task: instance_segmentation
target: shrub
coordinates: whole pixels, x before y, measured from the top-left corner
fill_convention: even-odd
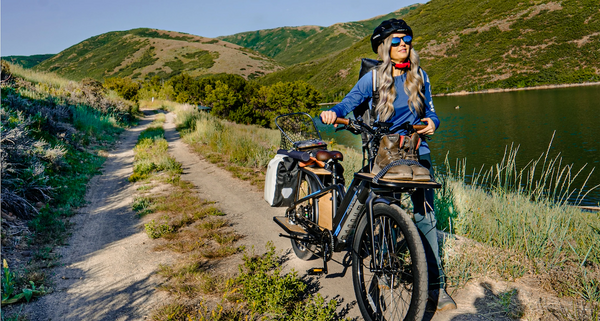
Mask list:
[[[10,66],[6,61],[2,60],[1,63],[1,81],[4,82],[9,80],[12,78],[12,74],[10,70]]]
[[[112,78],[107,78],[104,83],[104,87],[108,89],[113,90],[121,97],[125,99],[133,101],[137,100],[137,95],[140,88],[139,84],[129,78],[124,78],[114,77]]]
[[[167,234],[173,233],[173,229],[168,223],[169,218],[166,215],[162,217],[163,221],[163,223],[156,222],[154,219],[150,222],[145,224],[145,230],[148,236],[152,239],[160,238],[161,237]]]

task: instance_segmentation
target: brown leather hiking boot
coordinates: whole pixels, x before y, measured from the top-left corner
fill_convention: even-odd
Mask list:
[[[385,135],[381,140],[379,149],[373,165],[372,173],[377,174],[384,168],[393,161],[401,159],[405,152],[400,149],[400,144],[404,144],[404,136],[400,136],[399,134],[392,134],[390,135]],[[391,167],[383,177],[384,179],[405,180],[410,180],[414,177],[411,168],[406,165],[400,165],[398,166]]]
[[[418,150],[421,141],[419,136],[417,133],[413,133],[411,137],[407,137],[406,141],[404,144],[403,149],[406,150],[406,160],[412,160],[418,162]],[[410,167],[412,171],[414,181],[430,181],[431,179],[430,173],[428,169],[422,166],[418,165],[411,165]]]

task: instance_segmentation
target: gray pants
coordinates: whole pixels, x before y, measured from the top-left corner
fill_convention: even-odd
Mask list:
[[[415,222],[420,232],[426,254],[429,276],[429,285],[430,289],[445,288],[445,276],[442,267],[439,252],[438,240],[436,226],[437,222],[434,209],[434,189],[418,189],[410,196],[413,203]],[[430,154],[425,154],[419,156],[419,161],[424,167],[428,168],[433,176],[432,162]]]

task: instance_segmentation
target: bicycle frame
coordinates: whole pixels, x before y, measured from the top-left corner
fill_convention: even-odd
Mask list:
[[[296,201],[286,209],[286,217],[302,221],[298,223],[308,225],[306,230],[311,237],[307,238],[291,235],[280,234],[280,236],[312,244],[320,245],[325,248],[319,234],[326,229],[309,220],[304,220],[293,216],[298,205],[312,199],[312,208],[318,221],[319,211],[318,202],[320,198],[333,191],[333,206],[331,235],[334,252],[340,252],[346,249],[357,226],[363,216],[367,214],[368,224],[372,238],[374,237],[373,228],[373,206],[378,203],[392,204],[400,202],[402,194],[412,192],[420,184],[408,182],[380,184],[373,184],[370,177],[357,172],[347,191],[343,185],[335,182],[325,187],[317,175],[306,169],[301,169],[302,175],[307,175],[319,183],[320,189]],[[327,273],[327,253],[323,253],[324,264],[323,271]],[[341,199],[340,205],[336,204],[338,199]],[[374,248],[374,240],[371,243]],[[377,272],[375,269],[370,272]]]

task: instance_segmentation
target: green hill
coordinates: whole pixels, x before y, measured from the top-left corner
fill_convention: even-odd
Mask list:
[[[116,31],[103,34],[85,40],[36,65],[33,69],[53,72],[71,79],[79,80],[88,77],[100,80],[109,77],[129,77],[135,79],[142,79],[156,75],[167,78],[184,72],[194,76],[223,73],[237,74],[247,78],[253,78],[280,69],[279,65],[271,59],[249,49],[223,41],[182,33],[153,29],[142,28],[125,31]]]
[[[371,50],[369,38],[365,38],[348,48],[339,53],[330,54],[330,56],[294,65],[284,69],[257,79],[258,82],[264,85],[271,85],[275,83],[280,82],[303,80],[314,86],[324,95],[326,101],[336,101],[342,98],[352,87],[357,82],[360,66],[360,60],[362,57],[375,59],[377,57]]]
[[[299,27],[289,27],[247,32],[218,38],[252,49],[273,58],[280,63],[288,66],[320,58],[347,48],[372,33],[373,29],[383,20],[391,18],[400,18],[421,5],[416,4],[398,10],[389,14],[356,22],[338,23],[328,27],[305,26]]]
[[[20,65],[25,68],[31,68],[43,61],[48,59],[54,56],[54,54],[40,54],[42,55],[20,56],[5,56],[0,59],[10,62],[11,64]]]
[[[421,57],[421,64],[431,77],[434,93],[479,90],[489,88],[510,88],[550,84],[574,83],[600,80],[600,2],[567,0],[561,2],[547,1],[525,2],[514,0],[463,0],[459,1],[433,0],[408,12],[404,17],[415,32],[414,44]],[[314,85],[330,99],[349,91],[356,80],[361,57],[375,57],[370,48],[369,40],[365,38],[350,48],[323,58],[296,65],[261,78],[259,82],[267,84],[283,80],[305,80]]]
[[[304,26],[300,27],[285,27],[253,31],[240,33],[229,36],[217,37],[218,39],[237,44],[263,54],[269,57],[273,58],[285,51],[294,46],[299,42],[317,33],[323,32],[324,27],[314,26]]]

